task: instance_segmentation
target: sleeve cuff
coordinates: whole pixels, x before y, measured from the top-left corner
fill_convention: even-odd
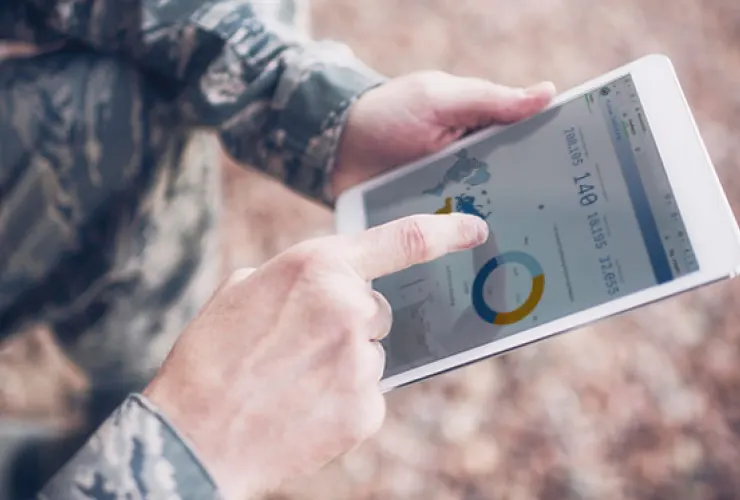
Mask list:
[[[271,104],[271,110],[263,119],[273,122],[266,124],[269,136],[259,141],[262,152],[257,156],[266,159],[261,166],[265,172],[283,181],[288,187],[308,197],[331,205],[328,189],[328,181],[350,106],[367,91],[385,82],[387,78],[367,67],[356,58],[348,47],[336,42],[312,42],[300,50],[284,54],[282,75]],[[247,156],[244,152],[255,146],[244,142],[255,137],[244,132],[236,121],[222,128],[222,140],[226,151],[236,159]]]
[[[384,83],[387,79],[367,68],[359,68],[335,66],[313,74],[311,84],[315,86],[313,93],[320,100],[325,116],[317,130],[304,120],[289,115],[285,118],[298,125],[294,133],[288,133],[286,137],[299,139],[290,141],[285,145],[300,157],[300,169],[286,179],[286,183],[298,191],[327,205],[333,205],[334,199],[329,189],[331,177],[343,132],[346,126],[351,106],[368,91]],[[301,138],[301,120],[305,131],[312,131],[313,135],[307,135]]]
[[[104,498],[140,498],[217,499],[221,498],[215,483],[186,440],[164,416],[142,395],[132,395],[117,409],[77,454],[46,486],[38,497],[51,499]]]

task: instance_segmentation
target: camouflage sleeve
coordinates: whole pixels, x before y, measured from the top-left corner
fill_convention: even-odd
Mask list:
[[[85,500],[150,498],[180,500],[193,499],[204,500],[221,498],[213,480],[198,460],[186,442],[148,400],[144,396],[134,395],[129,397],[99,429],[86,444],[51,480],[38,495],[38,500]]]
[[[181,109],[183,119],[193,124],[218,128],[226,150],[237,161],[251,164],[282,180],[291,187],[311,197],[324,198],[325,179],[331,166],[348,107],[361,93],[383,81],[383,77],[359,62],[346,46],[330,42],[299,40],[258,20],[248,0],[5,0],[0,8],[0,35],[37,43],[50,43],[73,39],[97,50],[113,53],[131,60],[138,66],[160,77]]]

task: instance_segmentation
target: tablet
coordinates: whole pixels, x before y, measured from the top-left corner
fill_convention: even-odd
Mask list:
[[[412,214],[462,212],[479,216],[489,222],[490,240],[476,249],[460,252],[375,280],[372,285],[388,298],[395,317],[390,335],[383,341],[388,360],[381,385],[387,390],[474,362],[696,287],[734,276],[740,268],[740,242],[737,224],[698,131],[669,58],[652,54],[560,95],[540,114],[512,125],[478,131],[438,153],[355,187],[338,198],[336,216],[338,232],[352,233]]]

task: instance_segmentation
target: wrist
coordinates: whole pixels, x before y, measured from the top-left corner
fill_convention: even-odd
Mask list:
[[[325,191],[325,199],[332,204],[340,194],[363,180],[360,175],[366,169],[362,163],[368,156],[363,149],[363,135],[360,123],[362,119],[357,116],[362,114],[361,108],[371,94],[385,83],[385,80],[367,88],[356,96],[346,110],[341,118],[336,146],[334,154],[331,158],[326,170],[327,176]]]
[[[328,171],[329,177],[328,177],[326,198],[331,202],[335,201],[339,195],[353,185],[353,171],[361,170],[362,167],[356,164],[357,157],[353,129],[353,123],[352,116],[357,105],[357,100],[347,111],[341,132],[335,155]]]
[[[142,393],[190,447],[202,466],[212,477],[220,492],[226,500],[236,499],[240,500],[260,497],[268,493],[273,484],[268,484],[268,480],[271,476],[257,460],[261,455],[258,444],[258,439],[251,440],[254,446],[250,446],[250,452],[245,454],[244,447],[250,445],[250,439],[244,438],[245,434],[257,435],[244,430],[255,426],[250,422],[240,422],[234,425],[236,411],[230,411],[226,399],[215,400],[202,398],[187,389],[188,382],[170,384],[168,380],[155,377]],[[219,391],[202,391],[215,396]],[[176,385],[179,390],[172,390]]]

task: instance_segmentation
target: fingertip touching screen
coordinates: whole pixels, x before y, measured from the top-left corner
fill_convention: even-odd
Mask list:
[[[435,361],[698,270],[698,264],[631,75],[627,75],[439,160],[365,192],[365,210],[370,228],[410,214],[460,212],[476,215],[488,222],[491,234],[487,243],[475,249],[457,253],[374,281],[373,286],[388,298],[395,314],[392,332],[384,342],[387,354],[386,377]]]

